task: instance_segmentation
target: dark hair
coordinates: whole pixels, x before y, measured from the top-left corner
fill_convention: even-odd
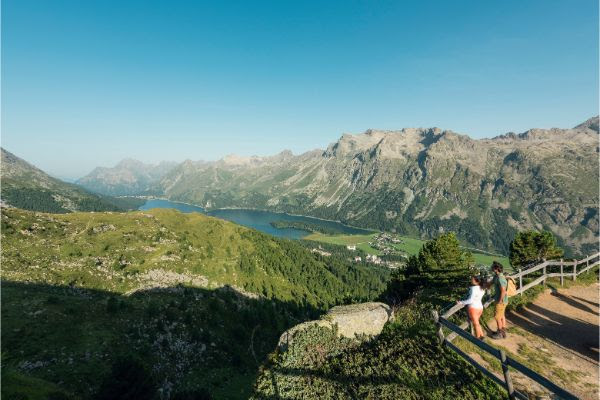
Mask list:
[[[482,280],[482,277],[477,275],[474,275],[470,278],[473,280],[481,287],[483,288],[484,282],[485,282],[483,278]]]
[[[501,273],[503,272],[503,267],[501,263],[497,261],[493,261],[492,266],[492,270],[497,271]]]

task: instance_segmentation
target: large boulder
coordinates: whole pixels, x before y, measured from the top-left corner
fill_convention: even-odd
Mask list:
[[[309,327],[315,325],[332,329],[337,329],[337,335],[354,339],[377,336],[382,330],[385,324],[393,318],[393,314],[392,310],[388,305],[378,302],[369,302],[365,303],[334,307],[325,315],[319,320],[304,322],[289,329],[282,334],[279,341],[279,348],[285,350],[292,341],[296,333]]]

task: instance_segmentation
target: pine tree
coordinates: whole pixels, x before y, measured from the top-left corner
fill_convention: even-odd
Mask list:
[[[527,231],[519,232],[511,243],[509,257],[511,264],[515,267],[523,267],[532,263],[539,262],[544,259],[548,260],[557,258],[563,255],[563,250],[557,247],[555,239],[551,232],[545,231],[532,231]]]
[[[413,293],[418,290],[425,287],[451,288],[454,286],[463,284],[473,272],[474,259],[471,253],[461,248],[459,242],[454,233],[450,232],[439,236],[438,238],[429,241],[424,244],[418,255],[409,258],[405,272],[405,277],[407,281],[407,287],[408,291]]]

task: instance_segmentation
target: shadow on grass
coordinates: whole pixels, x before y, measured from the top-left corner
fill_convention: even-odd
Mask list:
[[[276,347],[280,334],[286,329],[304,320],[316,318],[322,311],[307,304],[272,299],[248,298],[229,286],[213,290],[181,286],[137,292],[129,297],[105,291],[82,289],[74,287],[2,281],[2,371],[13,371],[20,376],[31,377],[29,388],[3,381],[2,398],[37,398],[39,382],[45,382],[69,394],[66,398],[96,398],[102,387],[112,383],[107,381],[116,362],[125,358],[136,358],[148,368],[156,392],[161,388],[169,391],[174,399],[179,392],[184,393],[210,393],[213,398],[248,399],[259,366]]]

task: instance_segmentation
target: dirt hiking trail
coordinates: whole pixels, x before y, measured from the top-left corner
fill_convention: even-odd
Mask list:
[[[520,309],[507,314],[507,338],[496,340],[485,338],[487,342],[498,348],[502,348],[519,361],[581,398],[595,400],[599,398],[599,301],[599,284],[595,283],[588,286],[573,286],[569,288],[551,287],[541,294],[535,301]],[[536,384],[528,378],[515,371],[511,371],[515,388],[528,394],[533,398],[552,398],[544,388]],[[480,353],[473,356],[486,364],[500,376],[499,362],[496,366],[493,361]],[[496,331],[496,324],[493,318],[487,321],[487,329]]]

